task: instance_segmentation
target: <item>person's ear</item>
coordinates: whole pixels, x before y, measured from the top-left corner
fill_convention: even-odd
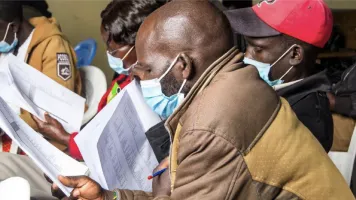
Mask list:
[[[299,45],[295,45],[292,49],[290,53],[289,52],[290,58],[289,63],[291,66],[295,66],[299,65],[302,61],[304,56],[304,51],[303,47]]]
[[[182,75],[182,78],[188,80],[192,78],[193,74],[193,63],[191,58],[185,53],[181,53],[178,59],[177,65],[178,64],[177,68]]]

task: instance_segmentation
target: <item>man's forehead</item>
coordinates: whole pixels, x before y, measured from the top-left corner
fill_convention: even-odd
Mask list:
[[[146,26],[145,28],[147,27],[147,29],[140,30],[137,36],[135,45],[136,47],[136,52],[138,60],[139,58],[147,60],[148,58],[152,58],[157,59],[161,57],[165,54],[170,50],[170,48],[169,44],[165,42],[165,41],[160,35],[157,31],[153,30]]]
[[[165,62],[168,58],[169,60],[169,56],[162,51],[152,51],[147,53],[141,54],[137,54],[137,65],[147,68],[148,67],[152,69],[158,64],[156,63]]]

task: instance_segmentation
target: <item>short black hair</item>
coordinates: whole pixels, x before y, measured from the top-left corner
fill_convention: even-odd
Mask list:
[[[230,10],[231,9],[238,9],[243,8],[252,7],[252,0],[222,0],[222,4],[227,8]]]
[[[22,19],[22,6],[21,1],[7,0],[0,0],[0,19],[7,22],[12,22],[17,19]]]
[[[48,10],[49,8],[47,2],[44,0],[21,0],[22,6],[27,6],[32,8],[40,12],[41,14],[42,15],[48,18],[52,17],[52,13]]]
[[[165,3],[167,1],[161,0],[112,0],[107,6],[101,13],[102,25],[105,31],[109,32],[109,38],[107,42],[109,42],[112,40],[116,43],[126,45],[133,45],[135,42],[136,35],[140,26],[143,22],[145,18],[155,10]]]

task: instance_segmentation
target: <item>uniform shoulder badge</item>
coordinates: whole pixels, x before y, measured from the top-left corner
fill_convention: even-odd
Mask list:
[[[72,77],[72,73],[70,61],[69,59],[69,55],[66,53],[57,53],[57,76],[61,78],[62,80],[66,81]]]

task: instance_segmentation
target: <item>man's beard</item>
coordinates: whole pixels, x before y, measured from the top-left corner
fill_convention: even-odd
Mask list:
[[[169,72],[161,81],[162,88],[162,92],[168,97],[178,93],[178,92],[180,88],[183,83],[183,81],[179,82],[174,76],[172,72]]]

